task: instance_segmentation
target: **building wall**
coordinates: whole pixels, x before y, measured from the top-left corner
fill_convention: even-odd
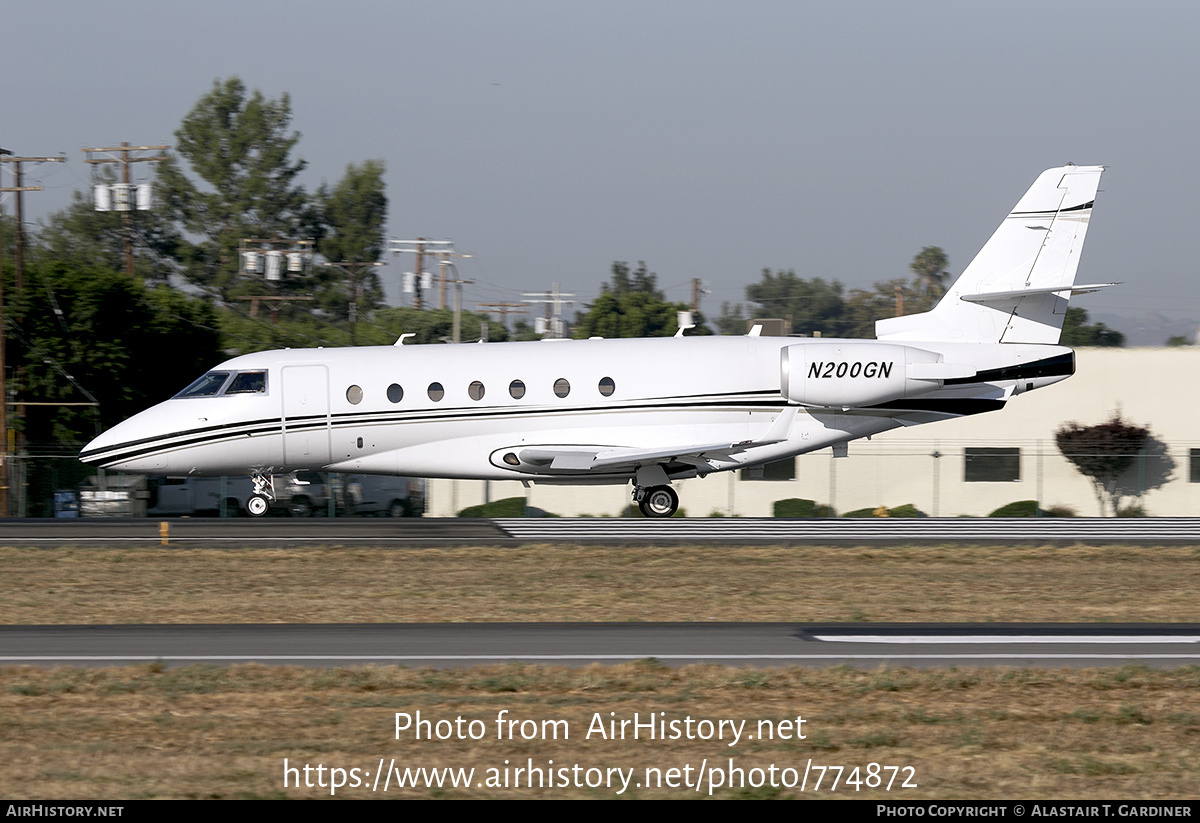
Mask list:
[[[796,458],[794,480],[749,480],[730,472],[675,483],[687,515],[771,516],[775,500],[798,497],[831,504],[840,513],[860,508],[912,504],[931,516],[983,515],[1017,500],[1038,500],[1044,506],[1067,505],[1083,517],[1100,514],[1091,484],[1056,448],[1055,431],[1069,421],[1094,426],[1119,410],[1126,421],[1150,428],[1153,441],[1147,457],[1123,479],[1128,489],[1145,488],[1140,503],[1154,516],[1200,516],[1200,483],[1189,482],[1190,450],[1200,448],[1200,427],[1194,410],[1200,406],[1200,347],[1140,349],[1077,349],[1077,373],[1063,382],[1013,398],[1002,411],[888,432],[874,438],[850,442],[848,457],[834,459],[828,449]],[[491,500],[528,495],[529,505],[562,515],[616,516],[629,504],[630,486],[535,486],[527,491],[517,482],[491,482],[485,489]],[[1019,480],[966,482],[967,448],[1019,449]],[[449,517],[467,506],[484,502],[485,484],[481,481],[433,480],[429,489],[429,514]]]

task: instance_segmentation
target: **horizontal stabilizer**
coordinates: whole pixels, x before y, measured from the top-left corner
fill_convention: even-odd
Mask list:
[[[962,295],[960,299],[975,303],[987,303],[1004,302],[1029,296],[1051,294],[1080,294],[1097,292],[1102,289],[1117,285],[1119,283],[1106,283],[1102,284],[1089,284],[1075,285],[1068,288],[1047,287],[1037,288],[1026,288],[1003,291],[987,292],[978,294]]]

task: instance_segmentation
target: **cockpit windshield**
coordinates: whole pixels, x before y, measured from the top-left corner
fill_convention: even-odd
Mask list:
[[[177,398],[200,397],[210,397],[218,394],[230,376],[229,372],[214,371],[205,374],[175,396]]]
[[[267,394],[267,373],[264,369],[240,372],[214,371],[205,374],[175,396],[177,398],[212,397],[220,395],[227,396],[237,394]]]
[[[237,374],[225,390],[225,395],[236,394],[243,394],[264,393],[266,389],[266,371],[246,371]]]

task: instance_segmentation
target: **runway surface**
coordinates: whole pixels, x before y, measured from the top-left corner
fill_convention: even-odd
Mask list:
[[[0,665],[119,665],[160,660],[169,665],[251,662],[321,666],[384,664],[449,667],[513,661],[577,666],[654,657],[669,666],[705,662],[742,666],[838,665],[969,666],[1116,666],[1133,663],[1162,667],[1200,665],[1200,625],[890,624],[746,624],[564,623],[524,624],[0,626]],[[630,543],[650,545],[897,544],[930,541],[972,543],[1127,543],[1200,545],[1200,518],[1068,519],[702,519],[306,519],[272,518],[257,520],[217,519],[153,520],[0,520],[0,545],[59,546],[204,547],[356,546],[430,547],[468,545],[517,546],[530,543]]]
[[[1071,544],[1131,543],[1200,545],[1200,518],[872,518],[856,519],[680,518],[653,520],[638,518],[530,518],[484,519],[436,518],[268,518],[264,519],[178,518],[174,519],[82,520],[0,520],[0,545],[156,546],[164,542],[176,546],[211,546],[364,545],[410,547],[478,545],[515,546],[530,543],[563,542],[601,544],[630,543],[668,545],[691,544],[764,545],[794,544],[847,545],[912,543],[926,541],[990,544],[1032,543]]]
[[[654,658],[669,666],[709,662],[737,666],[913,666],[1108,667],[1133,663],[1164,668],[1200,664],[1200,624],[1066,624],[929,624],[534,623],[523,624],[192,625],[48,626],[0,626],[0,665],[42,665],[108,666],[160,661],[171,666],[202,663],[222,665],[250,662],[278,665],[331,666],[398,665],[442,668],[513,662],[574,666]]]

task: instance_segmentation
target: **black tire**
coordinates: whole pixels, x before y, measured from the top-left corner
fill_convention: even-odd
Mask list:
[[[231,497],[224,500],[223,511],[218,512],[218,516],[229,517],[238,517],[242,513],[237,499]]]
[[[388,517],[406,517],[410,516],[410,508],[407,501],[397,499],[392,501],[389,505],[387,512]]]
[[[309,498],[303,496],[293,497],[289,505],[289,512],[292,517],[311,517],[314,513],[314,509]]]
[[[644,516],[648,518],[671,518],[678,509],[679,499],[675,491],[669,486],[658,486],[648,490],[639,504],[639,508]]]
[[[254,494],[247,500],[246,509],[249,514],[253,517],[261,517],[267,514],[270,508],[270,504],[268,499],[265,495],[259,494]]]

